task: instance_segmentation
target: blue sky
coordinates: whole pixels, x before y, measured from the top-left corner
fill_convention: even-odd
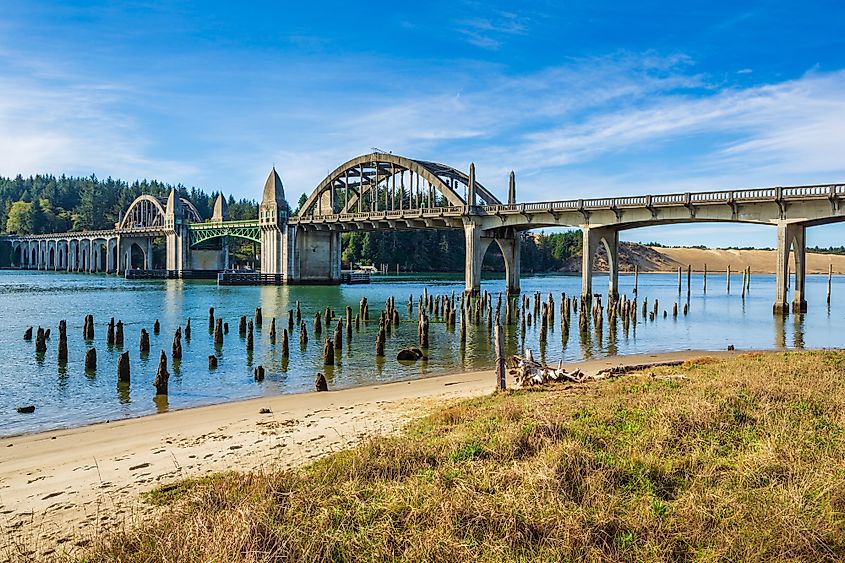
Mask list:
[[[312,189],[335,166],[374,147],[413,157],[444,162],[465,169],[474,160],[480,181],[504,198],[508,171],[517,171],[518,197],[523,201],[845,181],[845,9],[841,2],[694,2],[560,2],[504,3],[463,1],[415,3],[287,2],[62,2],[0,0],[0,175],[50,173],[158,179],[255,198],[271,165],[277,165],[291,200]],[[657,240],[669,244],[774,245],[774,229],[728,225],[635,230],[624,233],[625,240]],[[810,230],[809,244],[845,244],[844,229],[826,227]]]

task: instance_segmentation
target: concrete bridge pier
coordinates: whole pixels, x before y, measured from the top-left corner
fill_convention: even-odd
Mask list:
[[[520,294],[520,278],[521,256],[519,233],[512,229],[497,229],[484,231],[472,218],[464,218],[465,240],[465,295],[478,295],[480,291],[482,265],[484,257],[489,247],[493,242],[497,243],[502,253],[505,265],[506,277],[506,290],[508,294]]]
[[[788,296],[788,290],[790,262],[790,252],[794,253],[795,273],[795,284],[794,295],[791,308],[793,312],[802,313],[807,312],[807,303],[805,299],[806,264],[805,258],[806,250],[806,224],[781,222],[777,226],[776,298],[773,308],[773,314],[785,314],[789,311]]]
[[[618,297],[618,228],[609,226],[594,227],[588,226],[582,226],[582,297],[590,297],[592,293],[592,284],[593,262],[600,243],[604,245],[608,257],[609,280],[608,296],[614,298]]]

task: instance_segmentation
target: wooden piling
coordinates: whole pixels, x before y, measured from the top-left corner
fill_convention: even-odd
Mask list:
[[[245,336],[247,328],[247,321],[246,316],[241,316],[239,320],[239,335],[241,336]]]
[[[130,363],[129,352],[127,351],[121,354],[118,359],[117,369],[118,383],[130,383]]]
[[[681,266],[678,266],[678,293],[680,294],[682,291],[682,270]]]
[[[288,331],[285,327],[282,334],[282,357],[286,359],[289,355],[289,336]]]
[[[218,366],[218,360],[216,356],[214,355],[209,355],[208,358],[208,369],[211,370],[215,370]]]
[[[45,353],[47,349],[46,344],[46,335],[44,330],[39,326],[36,332],[35,345],[35,349],[36,353]]]
[[[153,384],[156,390],[156,395],[168,395],[168,386],[169,374],[167,368],[167,358],[164,350],[161,350],[159,365]]]
[[[704,263],[703,268],[703,292],[706,293],[707,289],[707,265],[708,264]]]
[[[223,323],[223,318],[217,318],[215,322],[214,333],[214,345],[217,347],[222,347],[224,341],[223,334],[224,336]]]
[[[254,323],[256,327],[261,327],[263,323],[263,318],[262,311],[261,307],[257,307],[255,311],[255,323]]]
[[[149,333],[142,327],[140,334],[139,351],[142,354],[146,354],[150,352],[150,344]]]
[[[292,332],[294,325],[294,314],[292,309],[288,309],[288,330]]]
[[[689,263],[687,266],[687,296],[689,297],[691,293],[691,266]]]
[[[160,333],[160,324],[158,319],[156,319],[153,326],[153,332],[156,336],[157,335]]]
[[[58,363],[66,363],[68,358],[67,335],[67,327],[66,320],[61,320],[59,323],[59,331],[58,354]]]
[[[731,272],[731,268],[730,264],[727,265],[726,274],[726,293],[730,293]]]
[[[343,347],[343,338],[342,325],[339,320],[335,328],[333,337],[334,339],[334,347],[336,351],[340,352]]]
[[[254,350],[254,325],[252,320],[249,320],[247,325],[246,348],[247,352],[250,352]]]
[[[333,343],[331,339],[327,338],[324,344],[324,365],[333,365],[335,361],[334,347]]]
[[[827,284],[827,290],[826,301],[829,306],[831,302],[832,275],[833,268],[831,263],[829,266]]]
[[[124,325],[119,319],[116,325],[115,338],[115,345],[121,347],[124,345],[124,333],[123,329]]]
[[[638,289],[638,266],[636,263],[634,266],[634,284],[633,293],[637,295]]]
[[[191,337],[191,320],[189,316],[186,321],[184,332],[184,336],[186,341],[190,341]],[[120,326],[120,331],[122,334],[122,323],[118,322]],[[122,345],[121,341],[118,345]]]
[[[262,365],[258,365],[254,370],[254,380],[257,382],[261,382],[264,380],[265,376],[265,369]]]
[[[107,345],[112,346],[115,344],[115,320],[113,316],[109,322],[107,326]]]
[[[303,320],[300,323],[300,347],[305,348],[308,342],[308,338],[306,324]]]
[[[174,361],[182,358],[181,332],[181,327],[178,327],[174,336],[172,347],[172,353],[171,355]]]
[[[215,328],[215,320],[214,311],[215,311],[214,307],[210,307],[209,309],[208,316],[208,329],[209,333],[213,332]]]
[[[273,344],[275,344],[276,338],[276,321],[275,317],[271,319],[271,325],[269,333],[270,341]]]
[[[91,348],[86,351],[85,360],[85,371],[92,371],[96,370],[97,362],[97,354],[95,348]]]
[[[317,337],[321,336],[322,330],[322,326],[321,313],[318,311],[315,315],[313,323],[313,331],[315,336]]]
[[[503,345],[501,332],[499,324],[497,322],[494,327],[494,347],[496,359],[495,369],[496,373],[497,387],[498,391],[504,391],[506,387],[505,366],[505,359],[503,351]]]

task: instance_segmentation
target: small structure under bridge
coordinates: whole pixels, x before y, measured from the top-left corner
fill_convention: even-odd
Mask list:
[[[843,184],[767,188],[517,203],[514,173],[509,178],[505,203],[477,181],[473,164],[467,174],[447,165],[378,152],[352,158],[335,169],[315,188],[295,217],[291,215],[279,174],[273,168],[265,183],[256,220],[230,221],[224,197],[218,196],[211,219],[202,218],[193,203],[171,191],[167,199],[144,195],[136,199],[112,230],[4,237],[12,248],[12,265],[18,268],[123,274],[128,270],[147,272],[153,269],[152,248],[154,238],[164,237],[166,249],[165,272],[168,277],[184,277],[226,270],[229,265],[228,241],[233,237],[252,241],[260,247],[260,273],[256,281],[292,284],[341,284],[341,236],[343,232],[364,231],[442,229],[463,230],[466,242],[465,265],[466,293],[479,292],[482,260],[490,244],[498,244],[504,259],[508,293],[520,292],[520,240],[522,231],[548,227],[580,228],[583,234],[582,295],[592,294],[592,262],[600,244],[608,255],[610,295],[618,292],[618,247],[620,230],[679,223],[724,222],[769,225],[777,229],[777,285],[774,312],[788,311],[788,279],[790,255],[794,255],[795,285],[791,309],[804,312],[806,228],[845,220],[841,204],[845,191]]]

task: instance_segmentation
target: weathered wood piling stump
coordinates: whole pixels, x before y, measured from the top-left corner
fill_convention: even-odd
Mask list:
[[[229,332],[229,327],[228,322],[224,322],[223,325],[223,332],[224,334],[228,334]]]
[[[191,320],[189,316],[186,321],[185,329],[184,332],[184,336],[186,341],[190,341],[191,337]]]
[[[307,329],[306,324],[303,320],[300,324],[300,346],[303,350],[307,346],[308,340]]]
[[[294,317],[293,310],[288,310],[288,330],[292,332],[294,325]]]
[[[130,361],[129,352],[127,351],[121,354],[118,359],[117,369],[118,383],[130,383]]]
[[[327,338],[324,344],[324,365],[333,365],[335,360],[334,345],[331,339]]]
[[[276,325],[275,318],[272,318],[271,321],[270,333],[269,334],[270,340],[272,344],[275,344],[276,338]]]
[[[92,371],[96,370],[97,362],[97,354],[95,348],[91,348],[86,351],[85,360],[85,371]]]
[[[94,320],[93,315],[89,314],[90,315],[86,315],[83,330],[83,336],[85,340],[94,340]]]
[[[247,328],[247,323],[246,316],[241,316],[239,320],[239,335],[241,336],[245,336]]]
[[[315,381],[315,389],[319,392],[328,391],[327,381],[323,374],[318,372]]]
[[[315,336],[317,337],[321,336],[322,330],[322,326],[321,313],[318,311],[315,315],[313,323],[313,331]]]
[[[262,365],[258,365],[254,370],[254,378],[256,382],[261,382],[264,380],[265,376],[265,370],[263,366]]]
[[[157,335],[160,333],[160,324],[158,319],[156,319],[153,326],[153,332],[156,336]]]
[[[140,333],[140,337],[139,350],[141,354],[146,354],[150,352],[150,343],[149,334],[146,330],[142,328]]]
[[[246,349],[248,352],[252,352],[254,348],[254,344],[253,329],[254,329],[252,319],[248,323],[247,328]]]
[[[66,363],[68,359],[67,334],[67,325],[66,320],[61,320],[59,323],[59,331],[58,354],[58,359],[59,363]]]
[[[24,333],[24,340],[31,340],[33,336],[33,327],[31,326],[29,327],[28,327]]]
[[[223,322],[222,318],[218,318],[215,320],[214,335],[214,345],[217,347],[222,347],[224,340],[223,336],[224,332],[223,327]]]
[[[214,307],[210,307],[209,309],[208,316],[208,330],[211,334],[214,330],[216,325],[215,322],[215,314],[214,316],[215,311]]]
[[[298,300],[296,303],[295,311],[296,317],[296,322],[298,325],[301,321],[301,313],[300,304]]]
[[[109,322],[107,328],[107,345],[112,346],[115,344],[115,320],[113,316]]]
[[[35,349],[36,353],[45,353],[47,349],[46,344],[46,335],[44,330],[39,326],[36,331],[35,344]]]
[[[343,347],[343,337],[342,326],[339,320],[334,331],[333,340],[334,340],[333,344],[336,351],[340,352]]]
[[[255,309],[255,326],[257,327],[261,327],[263,323],[263,319],[261,306]]]
[[[282,356],[286,359],[289,355],[289,334],[287,329],[283,329],[282,338]]]
[[[119,320],[116,325],[115,336],[115,345],[121,347],[124,345],[124,327],[123,322]]]
[[[181,330],[181,327],[178,327],[174,335],[172,346],[172,353],[171,355],[174,361],[182,358]]]
[[[168,389],[169,373],[167,369],[167,358],[165,353],[162,349],[160,356],[160,359],[157,372],[153,382],[153,384],[156,390],[156,395],[168,395]]]
[[[216,356],[214,355],[209,355],[208,358],[208,366],[209,370],[213,370],[217,368],[218,366],[218,360]]]

